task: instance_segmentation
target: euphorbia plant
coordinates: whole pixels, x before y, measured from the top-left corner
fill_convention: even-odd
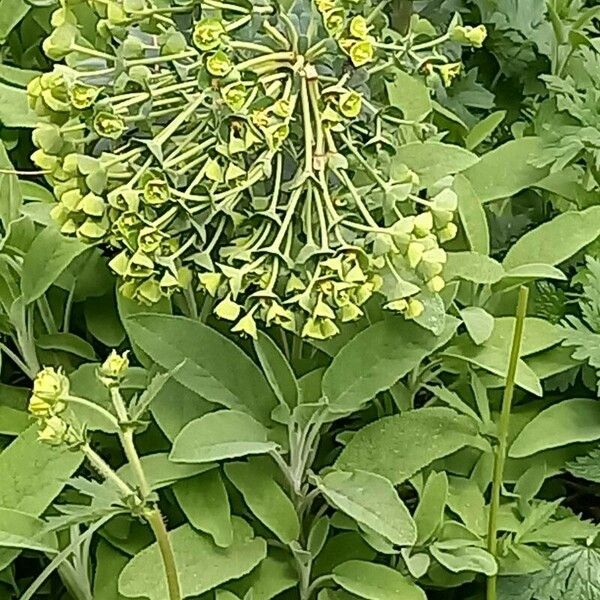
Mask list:
[[[120,293],[149,306],[176,292],[184,292],[190,314],[197,315],[195,291],[211,298],[205,306],[219,317],[233,323],[232,331],[256,337],[257,321],[299,332],[304,338],[325,339],[337,334],[340,324],[361,318],[365,302],[378,292],[387,308],[411,318],[419,317],[444,286],[443,269],[447,257],[440,245],[456,236],[454,214],[458,204],[451,177],[425,182],[394,154],[400,142],[436,138],[435,128],[403,117],[390,101],[386,86],[401,71],[449,84],[460,71],[459,44],[480,46],[486,35],[485,27],[463,27],[456,22],[438,39],[425,27],[403,35],[388,27],[385,3],[324,0],[289,2],[185,2],[169,9],[145,0],[92,2],[94,30],[80,20],[78,6],[69,2],[53,14],[54,31],[43,45],[51,58],[65,61],[29,85],[30,102],[43,120],[34,133],[35,162],[46,171],[59,203],[52,212],[62,232],[109,249],[112,269],[121,277]]]

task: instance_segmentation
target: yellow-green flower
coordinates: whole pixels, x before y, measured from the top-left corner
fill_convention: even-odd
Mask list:
[[[207,272],[199,275],[199,282],[201,286],[209,295],[213,297],[216,295],[217,291],[223,280],[223,276],[219,273],[213,272]]]
[[[336,0],[315,0],[316,5],[319,11],[323,13],[331,10],[335,8],[337,3]]]
[[[83,110],[92,106],[98,97],[101,91],[101,88],[77,82],[70,88],[69,93],[71,103],[77,110]]]
[[[362,98],[360,94],[354,91],[350,91],[341,95],[339,99],[339,110],[342,115],[348,118],[354,118],[358,116],[362,109]]]
[[[446,226],[437,232],[438,237],[441,243],[446,243],[444,242],[450,241],[455,238],[458,232],[458,226],[454,223],[448,223]]]
[[[446,284],[444,279],[438,275],[429,280],[427,284],[427,288],[434,293],[439,293],[444,289]]]
[[[333,9],[324,13],[324,21],[325,27],[330,35],[333,37],[335,37],[342,33],[344,26],[344,11],[341,9]]]
[[[320,340],[326,340],[338,334],[340,330],[333,320],[328,318],[310,317],[306,322],[302,330],[302,337]]]
[[[69,428],[68,424],[59,416],[51,416],[44,421],[44,425],[38,434],[38,441],[54,446],[60,445],[66,441]]]
[[[147,204],[152,205],[160,205],[165,203],[169,198],[169,187],[167,182],[163,179],[159,177],[153,177],[147,181],[144,187],[143,197]]]
[[[241,311],[241,306],[232,300],[230,296],[228,296],[224,299],[215,307],[214,312],[216,316],[220,318],[225,320],[234,321],[238,318]]]
[[[406,310],[406,314],[407,318],[415,319],[422,315],[425,307],[421,301],[414,299],[410,299]]]
[[[452,84],[452,81],[461,73],[462,65],[459,61],[454,63],[449,63],[438,67],[440,75],[445,86],[448,87]]]
[[[481,24],[476,27],[468,26],[455,26],[450,33],[450,39],[451,39],[462,44],[468,44],[478,48],[482,47],[483,43],[487,37],[487,30],[485,25]]]
[[[230,59],[226,53],[220,50],[219,51],[209,56],[206,61],[206,68],[210,74],[216,77],[223,77],[230,73],[233,67]]]
[[[374,46],[370,40],[363,40],[354,42],[351,46],[349,52],[350,57],[355,67],[360,67],[372,61],[374,57]]]
[[[193,35],[193,42],[200,50],[205,51],[213,50],[220,46],[223,37],[226,33],[225,29],[222,23],[219,19],[211,18],[205,18],[198,22],[195,27]]]
[[[252,313],[248,313],[237,322],[231,330],[234,333],[238,333],[242,335],[246,335],[254,339],[258,339],[256,323]]]
[[[117,385],[119,381],[123,379],[129,367],[129,360],[127,351],[122,354],[118,354],[114,349],[102,364],[99,369],[99,378],[105,385],[109,386]]]
[[[241,83],[234,83],[222,89],[221,94],[225,103],[233,111],[240,111],[244,105],[247,98],[247,94],[246,87]]]
[[[349,29],[351,34],[354,38],[362,39],[366,39],[368,35],[371,28],[370,28],[366,19],[362,15],[357,15],[351,20]]]
[[[95,132],[101,137],[116,140],[123,134],[126,128],[124,121],[121,117],[112,113],[105,111],[101,111],[96,114],[93,121],[93,127]]]
[[[285,99],[281,99],[276,101],[273,105],[273,113],[277,116],[281,118],[286,118],[290,116],[292,108],[289,100]]]
[[[56,402],[69,394],[70,384],[69,379],[61,372],[50,367],[41,370],[34,379],[33,386],[33,395],[50,403]]]

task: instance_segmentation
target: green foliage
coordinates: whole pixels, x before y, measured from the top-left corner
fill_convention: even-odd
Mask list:
[[[183,0],[176,2],[145,0],[0,0],[0,600],[99,600],[213,598],[220,600],[481,600],[599,600],[600,565],[598,542],[600,314],[600,116],[598,3],[581,0],[383,0]],[[528,310],[514,318],[518,287],[530,290]]]

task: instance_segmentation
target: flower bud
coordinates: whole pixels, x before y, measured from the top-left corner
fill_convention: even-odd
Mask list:
[[[462,65],[459,61],[455,63],[449,63],[438,67],[440,75],[445,86],[448,87],[452,84],[452,82],[460,73],[462,69]]]
[[[33,395],[52,404],[69,394],[70,383],[67,377],[62,373],[50,367],[41,370],[34,379],[33,386]]]
[[[409,299],[405,317],[413,319],[417,318],[423,314],[424,310],[424,306],[422,302],[418,300],[414,299]]]
[[[348,118],[355,118],[360,114],[362,107],[362,99],[361,95],[354,91],[344,93],[340,96],[338,104],[340,112],[342,115]]]
[[[206,61],[206,67],[208,72],[215,77],[223,77],[230,73],[233,68],[231,61],[225,52],[219,50],[219,51],[209,56]]]
[[[93,130],[101,137],[116,140],[123,134],[126,128],[125,124],[121,117],[107,111],[100,111],[95,116],[93,122]]]
[[[223,100],[232,111],[238,111],[242,109],[245,103],[247,96],[246,87],[241,83],[235,83],[221,89],[221,93]]]
[[[431,231],[433,227],[433,215],[428,211],[419,214],[415,217],[414,224],[414,232],[417,236],[422,237],[428,235]]]
[[[454,223],[449,223],[445,227],[437,232],[438,237],[440,241],[440,243],[444,243],[451,240],[455,238],[458,232],[458,226]]]
[[[101,92],[101,88],[77,82],[70,88],[69,93],[70,100],[73,107],[79,110],[83,110],[92,106]]]
[[[374,57],[374,47],[370,40],[356,41],[350,48],[349,55],[355,67],[360,67],[372,61]]]
[[[108,387],[117,386],[124,377],[129,367],[128,351],[127,351],[122,354],[118,354],[114,349],[104,362],[99,368],[98,373],[98,377],[102,383]]]
[[[427,284],[427,288],[434,293],[438,293],[442,291],[445,287],[445,282],[442,277],[438,275],[429,280]]]
[[[487,30],[485,25],[481,24],[476,27],[468,26],[455,26],[450,33],[450,39],[459,43],[471,45],[477,48],[482,47],[483,43],[487,37]]]
[[[57,446],[63,444],[66,440],[69,428],[68,424],[59,416],[51,416],[44,421],[44,426],[38,434],[38,440],[52,446]]]

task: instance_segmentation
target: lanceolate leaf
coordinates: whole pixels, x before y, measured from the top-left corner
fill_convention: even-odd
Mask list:
[[[226,549],[217,547],[208,535],[196,532],[187,524],[169,532],[169,537],[174,551],[179,579],[184,597],[200,595],[226,582],[243,576],[257,566],[266,555],[266,542],[259,537],[255,537],[249,525],[242,518],[234,517],[233,522],[234,535],[232,544]],[[151,600],[165,600],[168,596],[165,575],[157,544],[155,543],[135,556],[123,570],[119,579],[119,592],[129,598],[145,597]]]
[[[588,442],[600,439],[600,401],[592,399],[579,399],[575,398],[563,401],[549,407],[537,415],[531,422],[527,424],[514,441],[508,454],[513,458],[522,458],[550,448],[555,448],[577,442]]]
[[[245,455],[266,453],[277,448],[275,443],[268,441],[268,431],[264,426],[245,413],[231,410],[223,410],[208,414],[193,421],[183,428],[175,441],[169,458],[175,462],[203,463],[221,460]]]
[[[246,412],[264,423],[269,423],[271,410],[278,404],[273,391],[255,363],[233,342],[200,322],[182,317],[150,314],[140,314],[127,317],[126,326],[131,340],[156,363],[168,371],[185,362],[175,375],[175,379],[207,400]]]
[[[384,477],[365,471],[344,472],[340,471],[333,471],[318,482],[318,487],[330,503],[353,518],[359,523],[371,529],[388,540],[393,544],[400,546],[411,546],[416,542],[417,532],[415,524],[406,507],[397,494],[391,482]]]
[[[466,446],[479,446],[481,442],[477,435],[477,427],[475,421],[452,410],[444,407],[432,407],[381,419],[365,427],[354,435],[336,462],[336,468],[346,471],[361,470],[373,472],[387,478],[395,485],[406,480],[434,461],[457,451]]]
[[[432,352],[446,343],[452,336],[458,324],[456,319],[449,320],[443,333],[438,337],[414,323],[401,319],[391,319],[373,325],[356,336],[337,354],[323,377],[323,395],[328,398],[331,411],[343,413],[357,410],[380,391],[388,389],[397,381],[417,366]]]
[[[368,600],[426,600],[425,592],[398,571],[384,565],[355,560],[346,562],[336,567],[333,572],[333,580],[344,589],[361,598]]]
[[[14,168],[10,161],[4,144],[0,141],[0,169],[5,172],[0,173],[0,197],[2,200],[0,203],[0,221],[4,227],[5,231],[10,223],[18,218],[23,199],[17,176],[9,172]],[[0,41],[2,37],[2,25],[3,11],[2,6],[6,4],[8,0],[0,0]]]

